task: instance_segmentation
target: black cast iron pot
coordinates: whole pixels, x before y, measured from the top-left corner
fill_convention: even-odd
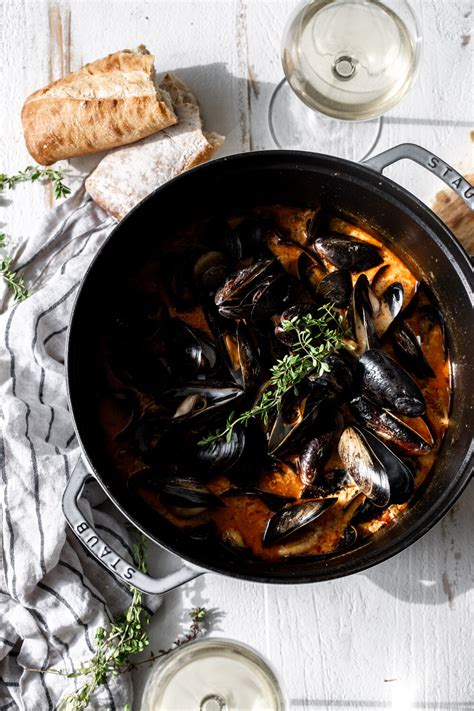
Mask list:
[[[380,173],[384,167],[401,158],[411,158],[441,177],[474,209],[474,189],[458,173],[425,149],[405,143],[361,164],[323,155],[299,152],[273,151],[238,155],[211,162],[179,176],[154,192],[115,228],[86,273],[73,310],[68,339],[67,368],[70,408],[86,465],[77,467],[65,492],[63,508],[68,522],[92,553],[124,580],[148,592],[162,593],[207,571],[249,580],[276,583],[304,583],[328,580],[357,572],[383,561],[406,548],[432,527],[451,507],[471,477],[473,460],[471,391],[474,383],[473,274],[469,258],[447,227],[418,199]],[[135,259],[144,259],[150,244],[175,225],[228,210],[274,203],[310,206],[320,200],[370,231],[375,230],[418,276],[430,284],[443,309],[447,324],[450,351],[453,367],[453,393],[450,423],[439,457],[426,485],[396,525],[385,528],[356,548],[323,560],[287,560],[277,563],[232,557],[216,544],[194,542],[130,496],[120,482],[103,448],[97,411],[98,340],[102,323]],[[140,573],[111,550],[81,514],[77,503],[87,476],[94,475],[112,501],[135,526],[160,545],[181,557],[183,565],[179,571],[162,579],[152,579]]]

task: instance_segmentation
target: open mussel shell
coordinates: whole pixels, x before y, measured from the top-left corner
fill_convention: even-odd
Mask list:
[[[273,511],[277,511],[284,507],[286,504],[295,502],[294,497],[280,495],[272,492],[265,491],[257,487],[248,486],[246,487],[238,487],[227,490],[220,495],[223,497],[254,496],[260,498],[265,503],[267,507]]]
[[[268,274],[274,264],[273,260],[261,260],[250,266],[241,269],[229,276],[225,282],[217,291],[214,299],[219,311],[221,315],[227,318],[240,318],[248,315],[253,307],[252,302],[246,300],[250,293],[254,291],[262,282],[263,277]]]
[[[411,417],[416,417],[424,414],[426,407],[424,396],[414,381],[393,359],[384,352],[378,349],[370,349],[363,354],[359,360],[361,389],[362,393],[381,406],[396,414]]]
[[[216,363],[216,353],[214,345],[203,332],[193,329],[177,317],[168,322],[166,334],[166,356],[171,372],[180,377],[193,378],[213,368]]]
[[[299,474],[302,481],[306,486],[313,484],[321,473],[324,466],[328,460],[336,441],[339,437],[342,430],[343,423],[342,416],[338,415],[333,422],[327,423],[316,423],[314,436],[305,444],[299,456]]]
[[[268,447],[269,453],[278,456],[282,455],[296,445],[300,438],[314,422],[322,407],[327,403],[331,396],[330,388],[324,382],[316,382],[312,383],[302,384],[297,395],[292,389],[283,397],[281,406],[274,420],[269,434]]]
[[[190,477],[175,477],[167,478],[157,479],[155,485],[158,492],[172,505],[187,508],[196,508],[203,507],[207,508],[216,507],[221,507],[225,505],[220,498],[211,492],[210,489],[197,479]]]
[[[198,444],[196,448],[195,460],[199,469],[207,478],[211,478],[215,473],[223,473],[229,470],[238,462],[244,451],[246,438],[245,433],[242,427],[237,426],[233,428],[230,438],[223,437],[211,443],[204,445]]]
[[[435,377],[435,373],[428,362],[424,354],[420,344],[414,332],[408,323],[399,324],[393,333],[392,342],[394,351],[401,364],[411,373],[416,377],[422,379]]]
[[[337,501],[337,497],[322,499],[309,499],[290,504],[281,509],[271,517],[267,525],[263,539],[263,546],[269,546],[274,545],[301,531],[304,527],[313,522],[327,510]]]
[[[361,274],[358,278],[352,291],[351,306],[349,317],[352,329],[354,340],[356,341],[358,353],[364,353],[365,351],[379,346],[379,342],[373,322],[374,316],[374,312],[379,309],[379,303],[377,299],[370,288],[366,274]]]
[[[228,262],[235,263],[242,257],[242,246],[238,234],[232,229],[227,221],[221,216],[217,216],[210,219],[205,233],[203,237],[203,242],[213,251],[218,251],[222,253]]]
[[[182,386],[166,391],[163,395],[164,402],[173,410],[172,421],[177,424],[184,421],[195,424],[206,418],[210,419],[226,410],[226,408],[233,407],[243,393],[242,389],[232,384],[203,381],[189,382]]]
[[[381,463],[388,478],[390,489],[390,495],[389,504],[399,504],[404,503],[410,499],[414,492],[415,484],[413,473],[403,461],[394,454],[395,453],[370,432],[365,431],[364,435],[369,445]]]
[[[384,507],[390,502],[390,486],[388,476],[383,465],[374,452],[362,431],[354,426],[348,426],[343,432],[339,441],[338,450],[341,461],[359,489],[379,507]]]
[[[352,290],[352,280],[350,271],[347,269],[338,269],[328,274],[322,279],[317,288],[314,295],[317,301],[323,303],[331,303],[340,308],[346,308],[350,301]]]
[[[227,330],[220,334],[225,360],[228,367],[233,377],[237,383],[247,390],[253,387],[259,378],[261,368],[260,363],[260,351],[254,331],[248,326],[244,320],[240,320],[234,332]]]
[[[372,431],[379,437],[394,445],[398,450],[409,456],[417,456],[425,454],[433,448],[434,440],[426,425],[424,437],[412,427],[386,410],[377,406],[367,398],[360,396],[351,401],[350,406],[352,413],[364,426]]]
[[[318,381],[329,386],[334,393],[334,397],[328,397],[335,404],[341,404],[349,397],[353,390],[355,365],[350,357],[344,357],[341,353],[334,352],[327,357],[325,362],[328,369],[323,375],[318,377]]]
[[[347,269],[353,273],[358,273],[375,267],[382,263],[383,259],[378,248],[374,245],[368,242],[363,242],[347,235],[337,233],[333,233],[326,237],[321,237],[315,240],[314,247],[318,253],[336,267]]]

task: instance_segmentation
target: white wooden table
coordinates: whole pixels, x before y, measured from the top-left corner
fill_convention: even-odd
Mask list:
[[[186,623],[185,610],[200,604],[216,611],[212,634],[238,639],[255,647],[271,660],[284,681],[292,709],[441,709],[474,709],[473,625],[474,609],[473,540],[474,488],[472,484],[447,516],[424,538],[396,558],[359,575],[320,585],[279,587],[245,583],[209,575],[167,596],[154,621],[152,635],[158,648],[170,643]],[[19,116],[22,103],[28,93],[82,64],[116,50],[144,43],[156,54],[157,71],[178,70],[200,99],[207,126],[228,136],[222,154],[273,147],[267,126],[267,109],[272,90],[281,77],[279,47],[284,21],[295,4],[294,0],[163,0],[128,2],[49,2],[45,0],[5,0],[1,3],[0,54],[2,97],[0,113],[0,169],[10,172],[31,162],[23,145]],[[417,87],[387,118],[377,149],[381,150],[404,141],[419,142],[462,169],[474,165],[469,131],[474,127],[472,45],[470,41],[472,3],[468,0],[419,0],[414,4],[423,22],[424,56]],[[51,202],[50,190],[19,186],[13,203],[1,206],[0,228],[18,241],[25,238]],[[426,201],[439,186],[435,178],[411,163],[393,168],[389,174]],[[75,186],[95,162],[95,158],[72,161],[67,169]],[[173,565],[172,557],[157,551],[153,566]],[[136,676],[137,698],[133,709],[138,709],[144,673]]]

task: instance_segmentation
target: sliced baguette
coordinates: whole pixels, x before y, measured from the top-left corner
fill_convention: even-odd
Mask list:
[[[86,181],[86,189],[96,202],[118,219],[122,219],[131,209],[155,189],[170,179],[190,168],[208,160],[224,141],[223,137],[215,133],[203,133],[199,107],[194,96],[182,81],[172,74],[167,74],[158,85],[171,96],[178,119],[177,124],[143,140],[136,144],[116,149],[105,157]]]
[[[153,81],[153,56],[141,45],[135,51],[125,50],[100,59],[32,94],[27,99],[22,110],[22,119],[25,141],[29,152],[36,161],[43,165],[49,165],[58,160],[100,151],[134,142],[176,123],[177,119],[169,96],[165,90],[157,89]]]

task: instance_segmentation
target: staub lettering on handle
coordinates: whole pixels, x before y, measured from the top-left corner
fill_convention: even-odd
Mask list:
[[[465,198],[470,198],[474,197],[474,188],[456,171],[451,167],[443,162],[436,156],[430,155],[426,166],[433,172],[443,179],[449,185],[458,192],[462,192]]]
[[[97,536],[86,521],[82,521],[75,526],[75,530],[81,539],[94,555],[106,564],[110,568],[121,575],[121,577],[127,580],[132,580],[136,570],[119,557],[106,545],[104,541]]]

